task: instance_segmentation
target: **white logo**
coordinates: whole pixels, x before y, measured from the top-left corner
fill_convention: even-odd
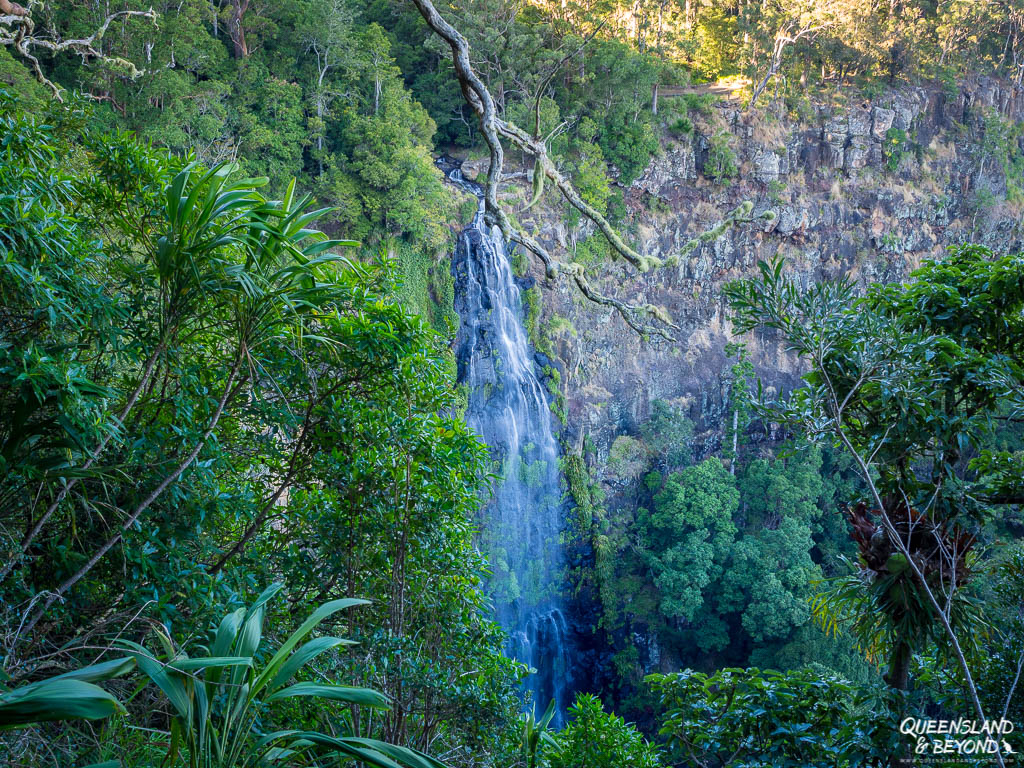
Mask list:
[[[900,734],[916,737],[915,753],[919,755],[993,755],[1000,751],[1004,754],[1016,754],[1004,737],[1014,731],[1014,724],[1007,719],[982,721],[963,718],[950,720],[933,720],[921,718],[907,717],[900,724]]]

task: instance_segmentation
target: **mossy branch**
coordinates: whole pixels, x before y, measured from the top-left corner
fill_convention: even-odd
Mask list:
[[[603,215],[583,199],[574,186],[558,169],[549,156],[535,116],[535,135],[531,135],[510,121],[499,118],[493,97],[470,63],[469,44],[463,35],[439,14],[431,0],[412,0],[430,28],[450,45],[456,76],[465,99],[479,117],[482,134],[489,150],[490,160],[485,188],[485,217],[500,228],[506,241],[519,243],[542,261],[548,278],[555,279],[563,272],[570,274],[579,292],[591,302],[615,308],[631,328],[645,336],[653,333],[671,339],[667,331],[642,322],[637,318],[648,317],[675,329],[665,310],[648,304],[632,305],[600,294],[593,290],[577,265],[567,265],[553,258],[537,240],[519,228],[514,228],[509,217],[498,202],[498,188],[501,182],[504,155],[502,139],[535,159],[532,207],[543,191],[543,178],[549,179],[570,205],[595,224],[615,251],[642,274],[658,267],[678,265],[682,258],[701,245],[720,236],[736,223],[750,220],[753,203],[745,202],[729,213],[719,225],[688,242],[681,251],[663,260],[640,254],[626,242]]]
[[[0,45],[10,46],[15,53],[28,62],[37,80],[50,89],[56,99],[62,101],[61,88],[45,76],[32,49],[41,49],[54,54],[72,52],[77,54],[85,61],[104,61],[124,70],[132,80],[143,74],[133,63],[121,57],[109,56],[97,47],[114,21],[128,17],[144,18],[156,23],[157,13],[151,8],[146,11],[124,10],[108,14],[100,26],[89,36],[64,40],[48,35],[37,35],[31,12],[36,4],[31,2],[28,8],[6,0],[0,0],[0,26]]]

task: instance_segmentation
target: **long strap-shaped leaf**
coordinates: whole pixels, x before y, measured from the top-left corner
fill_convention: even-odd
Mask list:
[[[329,617],[338,612],[350,607],[369,604],[367,600],[352,598],[344,598],[326,603],[318,607],[306,620],[280,647],[254,682],[252,688],[254,695],[259,694],[263,689],[275,676],[293,650],[316,626]]]
[[[37,682],[0,695],[0,731],[36,722],[75,719],[100,719],[125,710],[115,697],[94,684],[74,679],[54,679]]]
[[[326,651],[345,645],[354,645],[354,641],[328,636],[323,636],[312,640],[296,650],[281,667],[267,686],[267,690],[272,692],[276,691],[290,680],[301,668]]]
[[[444,764],[418,751],[385,743],[377,740],[352,737],[332,737],[322,733],[309,731],[286,730],[269,734],[261,739],[256,746],[257,752],[277,741],[282,741],[291,747],[305,743],[327,748],[379,768],[448,768]]]
[[[265,699],[267,702],[294,697],[309,696],[359,705],[381,710],[389,710],[390,706],[388,698],[384,695],[372,689],[339,685],[323,684],[312,682],[300,682],[274,693]]]

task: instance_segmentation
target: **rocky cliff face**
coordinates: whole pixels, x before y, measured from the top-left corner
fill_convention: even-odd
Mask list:
[[[902,88],[857,103],[805,105],[802,118],[770,110],[743,112],[736,102],[723,101],[703,115],[693,115],[693,132],[664,142],[663,151],[624,193],[629,212],[624,228],[639,251],[663,258],[744,200],[753,200],[755,216],[770,210],[773,218],[739,226],[700,248],[679,266],[639,275],[622,262],[610,261],[588,267],[592,282],[604,292],[626,300],[662,305],[680,326],[676,343],[640,340],[613,312],[584,301],[566,282],[549,283],[534,264],[525,280],[540,287],[542,305],[538,328],[550,341],[567,400],[566,443],[578,452],[588,436],[596,452],[598,474],[615,436],[633,433],[648,416],[651,402],[659,398],[680,406],[696,424],[705,450],[715,449],[726,408],[723,375],[731,364],[723,348],[733,339],[720,292],[725,282],[753,273],[758,261],[784,255],[791,270],[805,281],[847,275],[860,282],[899,280],[926,257],[940,255],[948,245],[974,240],[1002,250],[1021,248],[1020,205],[1014,199],[1012,158],[1020,153],[1013,127],[1024,119],[1024,93],[998,81],[980,80],[953,92],[932,88]],[[570,258],[592,232],[587,226],[568,227],[564,208],[552,207],[520,216],[549,246]],[[773,387],[787,389],[798,382],[800,364],[769,338],[747,338],[747,344],[759,374]],[[720,183],[707,177],[712,144],[729,144],[739,173]],[[525,186],[508,193],[525,197]]]

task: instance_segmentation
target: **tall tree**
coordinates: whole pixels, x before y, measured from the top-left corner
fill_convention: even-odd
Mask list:
[[[906,689],[911,650],[934,638],[954,658],[979,719],[985,717],[968,660],[976,629],[966,589],[971,551],[979,523],[991,517],[995,504],[1022,502],[1021,473],[1011,482],[999,467],[1020,458],[986,451],[986,444],[1004,415],[1019,416],[1024,407],[1024,260],[1018,256],[997,257],[982,247],[970,246],[958,248],[945,261],[928,261],[906,284],[874,285],[859,299],[851,282],[825,282],[805,292],[784,275],[782,262],[761,265],[761,278],[732,284],[725,289],[735,313],[737,333],[759,328],[773,328],[810,366],[805,385],[774,411],[810,438],[839,443],[853,459],[870,494],[867,500],[848,510],[854,540],[859,544],[862,579],[837,594],[854,604],[854,627],[869,644],[885,643],[892,655],[888,683]]]

